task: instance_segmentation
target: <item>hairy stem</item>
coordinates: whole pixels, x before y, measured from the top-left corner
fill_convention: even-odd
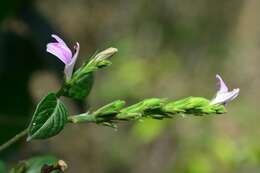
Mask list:
[[[17,134],[12,138],[10,139],[6,142],[1,145],[0,146],[0,152],[4,150],[10,146],[15,143],[20,139],[27,135],[28,131],[28,128],[26,128],[26,129]],[[60,90],[56,92],[56,95],[58,98],[62,96],[64,91],[65,86],[64,85],[59,89]]]
[[[22,131],[6,142],[4,144],[0,145],[0,152],[7,148],[18,141],[20,139],[27,135],[28,129],[26,129]]]

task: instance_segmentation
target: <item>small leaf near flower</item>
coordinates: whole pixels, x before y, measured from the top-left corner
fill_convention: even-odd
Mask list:
[[[67,121],[68,113],[66,108],[64,104],[58,99],[54,93],[50,93],[45,97],[42,100],[38,105],[34,114],[31,122],[29,126],[28,136],[27,141],[31,140],[32,139],[45,139],[54,136],[60,132],[64,127],[64,126]]]
[[[99,117],[104,116],[106,116],[112,114],[117,114],[120,109],[122,109],[125,104],[125,101],[119,100],[117,100],[113,102],[100,108],[92,114],[94,114],[94,115]]]
[[[93,56],[89,61],[84,64],[74,73],[69,81],[68,79],[64,85],[63,90],[61,95],[72,98],[78,100],[82,100],[86,98],[89,94],[92,88],[93,82],[94,81],[93,76],[94,71],[108,66],[112,64],[108,59],[108,58],[112,56],[117,52],[117,48],[109,48]]]
[[[201,115],[210,114],[218,114],[225,113],[226,111],[224,106],[222,105],[211,105],[209,100],[201,97],[190,97],[177,101],[171,102],[167,104],[163,107],[163,110],[169,113],[174,114],[182,113],[185,114]]]
[[[72,98],[76,100],[82,100],[86,98],[89,94],[92,88],[94,81],[94,77],[93,73],[89,73],[82,76],[72,84],[71,85],[69,84],[65,85],[62,95],[68,97]]]

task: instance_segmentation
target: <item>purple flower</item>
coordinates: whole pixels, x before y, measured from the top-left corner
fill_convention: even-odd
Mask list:
[[[228,88],[220,76],[217,73],[216,78],[218,82],[217,84],[218,86],[218,91],[215,97],[211,102],[211,104],[223,104],[225,105],[229,102],[236,98],[239,94],[240,89],[238,88],[231,90],[233,91],[228,91]]]
[[[70,80],[71,79],[75,63],[79,54],[80,46],[78,42],[76,42],[76,45],[74,46],[75,52],[73,56],[72,51],[71,51],[66,44],[61,38],[56,35],[52,34],[54,35],[50,35],[56,40],[56,42],[52,42],[47,44],[47,48],[46,51],[52,54],[61,60],[65,65],[64,71],[66,78],[66,80]]]

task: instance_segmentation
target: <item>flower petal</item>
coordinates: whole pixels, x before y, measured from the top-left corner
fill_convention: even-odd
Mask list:
[[[60,59],[64,64],[69,64],[71,61],[72,53],[70,49],[66,46],[62,45],[64,44],[58,43],[49,43],[48,42],[46,51],[54,55]]]
[[[237,88],[231,91],[232,93],[233,91],[233,96],[231,97],[229,101],[231,101],[235,99],[239,94],[240,90],[241,89]]]
[[[58,36],[54,34],[50,35],[59,43],[67,47],[68,47],[64,41]]]
[[[228,92],[228,88],[220,76],[220,75],[217,74],[216,76],[217,82],[218,91],[217,94],[224,93]]]
[[[236,98],[239,94],[240,89],[238,88],[236,89],[235,89],[229,92],[222,93],[218,93],[214,99],[212,100],[210,104],[226,104]]]
[[[64,71],[66,78],[66,80],[70,80],[71,79],[74,67],[79,53],[80,47],[79,43],[77,42],[75,46],[75,49],[76,51],[71,60],[70,63],[66,64]]]

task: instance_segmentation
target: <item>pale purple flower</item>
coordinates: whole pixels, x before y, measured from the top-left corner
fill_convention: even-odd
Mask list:
[[[74,56],[71,51],[66,44],[61,38],[56,35],[52,34],[54,35],[50,35],[56,40],[56,42],[52,42],[47,44],[47,48],[46,51],[52,54],[61,60],[65,65],[64,71],[66,78],[66,80],[70,80],[71,79],[74,67],[75,64],[79,53],[80,47],[79,43],[77,41],[76,44],[74,47],[75,51]]]
[[[226,105],[229,102],[236,98],[239,94],[240,89],[238,88],[231,90],[233,91],[228,91],[228,88],[220,76],[217,74],[216,76],[218,88],[218,91],[215,97],[211,102],[210,104],[222,104]]]

